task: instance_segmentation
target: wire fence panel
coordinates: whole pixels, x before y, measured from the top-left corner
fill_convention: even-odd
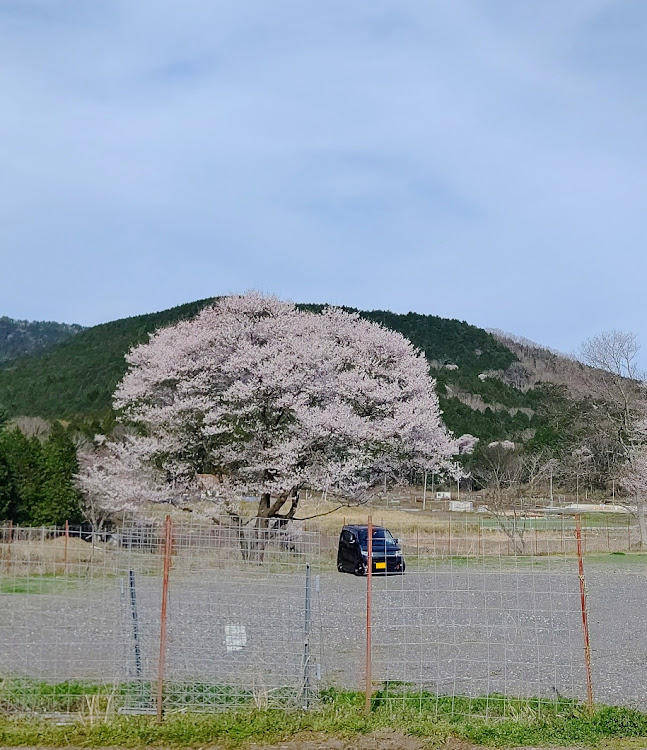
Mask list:
[[[213,710],[246,704],[269,706],[309,706],[317,695],[318,624],[318,535],[312,531],[293,534],[271,527],[239,527],[226,518],[212,525],[174,524],[172,528],[165,644],[161,649],[165,546],[164,526],[127,521],[121,531],[113,536],[72,534],[63,529],[14,528],[3,534],[0,550],[0,711],[54,714],[81,712],[159,713],[161,694],[164,710]]]
[[[225,518],[214,528],[188,524],[175,528],[173,536],[173,565],[170,592],[168,656],[164,703],[165,709],[198,711],[248,704],[264,707],[309,707],[316,694],[316,660],[318,652],[318,534],[311,532],[292,533],[258,524],[242,527]]]
[[[0,711],[47,714],[160,713],[215,710],[241,706],[307,708],[316,702],[320,684],[362,691],[366,670],[366,578],[337,572],[335,559],[338,533],[325,535],[262,519],[240,523],[227,516],[208,522],[141,523],[127,518],[115,534],[83,534],[62,528],[0,528]],[[402,512],[392,533],[400,539],[407,567],[405,574],[373,577],[373,700],[400,703],[442,713],[513,716],[519,711],[551,711],[588,698],[577,547],[572,519],[507,519],[460,516],[417,524]],[[593,687],[596,701],[647,708],[643,676],[647,667],[647,596],[642,555],[627,554],[639,532],[623,518],[614,525],[589,523],[580,530],[588,592]]]
[[[503,530],[511,525],[511,519],[504,517],[498,519],[490,515],[475,513],[456,513],[440,512],[436,515],[420,515],[411,511],[388,511],[383,518],[376,509],[375,523],[389,528],[401,540],[405,553],[417,557],[444,557],[492,555],[500,556],[562,554],[573,549],[575,520],[573,515],[533,517],[516,517],[516,532],[513,539]],[[583,550],[585,554],[640,551],[639,523],[632,515],[625,513],[598,517],[592,516],[583,520],[582,531]],[[338,531],[322,535],[322,557],[333,561],[337,553]],[[365,522],[365,517],[358,521],[354,513],[355,522]]]
[[[588,699],[577,547],[574,528],[556,540],[550,528],[542,535],[534,533],[535,527],[517,528],[515,519],[502,520],[498,527],[491,526],[491,520],[458,518],[451,540],[448,525],[427,533],[423,544],[417,529],[400,541],[407,567],[405,574],[382,575],[384,567],[394,567],[384,560],[384,540],[375,539],[372,585],[372,699],[380,703],[403,704],[432,712],[486,716],[513,716],[525,711],[552,712]],[[325,582],[324,609],[331,613],[344,588],[349,612],[337,634],[338,649],[329,648],[332,633],[326,632],[325,669],[327,679],[340,686],[360,688],[368,667],[361,653],[366,639],[366,580],[342,574]],[[457,545],[450,550],[450,540]]]
[[[580,600],[577,564],[572,559],[495,557],[480,557],[453,560],[408,558],[405,576],[376,577],[373,584],[373,675],[382,701],[404,701],[424,708],[488,716],[515,714],[522,699],[536,699],[538,710],[545,703],[586,699]]]

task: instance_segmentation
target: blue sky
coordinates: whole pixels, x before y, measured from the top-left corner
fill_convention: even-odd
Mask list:
[[[0,0],[0,315],[91,324],[209,296],[255,288],[292,299],[436,314],[508,330],[569,352],[594,332],[614,327],[638,332],[647,348],[645,315],[647,164],[647,2],[615,0],[231,0]]]

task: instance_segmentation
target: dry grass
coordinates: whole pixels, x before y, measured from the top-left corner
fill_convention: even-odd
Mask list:
[[[440,534],[445,533],[448,527],[447,518],[432,517],[431,513],[414,512],[401,508],[389,508],[365,506],[344,506],[340,508],[338,503],[324,500],[319,496],[310,496],[299,505],[299,517],[309,519],[305,522],[307,530],[315,530],[325,534],[338,533],[344,524],[366,524],[370,514],[375,524],[383,525],[400,535],[420,533],[431,534]]]
[[[31,541],[21,540],[14,540],[10,545],[6,543],[0,545],[0,556],[5,560],[10,558],[13,563],[21,563],[39,562],[55,564],[64,564],[67,554],[67,561],[72,564],[86,563],[95,560],[99,556],[109,554],[112,550],[103,544],[92,544],[73,537],[69,537],[66,545],[66,539],[62,536],[54,539],[43,539],[35,538]]]
[[[52,539],[42,538],[35,534],[31,539],[20,539],[0,544],[0,576],[7,580],[28,576],[60,576],[65,574],[75,576],[92,574],[96,578],[99,574],[114,572],[118,562],[119,550],[111,545],[97,542],[91,544],[73,536],[66,540],[63,536]]]

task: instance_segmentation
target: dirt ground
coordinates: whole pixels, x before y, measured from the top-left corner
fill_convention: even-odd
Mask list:
[[[274,745],[252,745],[246,750],[493,750],[457,739],[451,738],[440,744],[421,739],[406,736],[400,732],[385,730],[372,734],[350,739],[342,739],[309,735]],[[531,747],[515,748],[509,750],[647,750],[647,739],[639,739],[610,741],[593,747],[583,746],[563,747]]]
[[[384,730],[379,732],[347,739],[331,738],[323,735],[319,736],[313,735],[301,737],[275,745],[267,746],[251,745],[248,750],[431,750],[477,750],[476,746],[452,739],[440,745],[436,744],[431,744],[427,741],[407,736],[400,732]]]
[[[431,746],[416,738],[409,737],[400,732],[385,730],[379,732],[347,739],[332,738],[324,735],[308,734],[276,745],[264,746],[254,744],[250,745],[249,750],[422,750],[426,750]],[[445,750],[473,750],[468,744],[454,743],[441,746]]]
[[[480,747],[454,739],[450,739],[442,744],[435,744],[419,739],[407,736],[400,732],[385,730],[379,732],[347,739],[336,738],[325,735],[308,733],[277,744],[267,745],[252,744],[245,746],[245,750],[486,750]],[[221,750],[220,746],[210,746],[199,750]],[[550,748],[525,748],[522,750],[550,750]],[[38,748],[23,748],[20,750],[42,750]],[[571,750],[587,750],[580,746]],[[106,748],[103,750],[122,750],[119,748]],[[1,746],[0,750],[11,750]],[[65,750],[81,750],[74,748],[68,748]],[[568,750],[566,747],[558,750]],[[164,750],[162,747],[156,750]]]

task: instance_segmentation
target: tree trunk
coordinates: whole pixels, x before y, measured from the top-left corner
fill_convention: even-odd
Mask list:
[[[294,518],[298,506],[300,495],[297,487],[292,492],[279,496],[273,503],[270,493],[264,493],[260,496],[257,516],[252,525],[248,527],[249,535],[242,534],[247,538],[241,537],[241,546],[243,559],[260,564],[264,561],[265,550],[274,531],[271,521],[272,518],[283,519],[283,523]],[[279,511],[285,504],[291,495],[291,506],[287,514],[283,516],[278,515]]]
[[[236,530],[243,560],[248,562],[250,554],[250,543],[245,528],[243,527],[242,520],[239,516],[235,516]]]
[[[258,517],[267,517],[270,508],[271,502],[271,496],[269,493],[265,493],[260,496],[258,510]]]
[[[260,564],[263,562],[265,550],[268,542],[268,538],[270,531],[270,527],[268,519],[263,517],[258,517],[252,531],[254,538],[251,547],[253,551],[252,559],[256,564]]]
[[[637,500],[637,513],[640,537],[640,546],[641,550],[647,550],[647,519],[646,508],[644,500],[641,498]]]
[[[258,512],[258,518],[270,519],[276,516],[287,500],[289,493],[278,496],[276,500],[272,503],[270,493],[264,493],[260,498]]]

